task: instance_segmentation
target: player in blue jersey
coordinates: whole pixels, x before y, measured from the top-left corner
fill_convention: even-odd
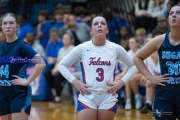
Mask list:
[[[177,6],[172,7],[168,18],[169,24],[171,28],[171,32],[167,32],[166,34],[161,35],[154,38],[143,47],[136,55],[133,59],[133,60],[135,64],[139,70],[151,83],[156,85],[154,98],[153,111],[156,120],[173,120],[180,119],[180,80],[179,82],[180,74],[180,31],[180,6],[176,5]],[[161,74],[160,76],[153,76],[148,70],[144,64],[143,60],[145,59],[153,53],[156,51],[158,51],[160,64]]]
[[[2,30],[6,37],[6,41],[0,44],[0,116],[1,120],[28,120],[28,117],[30,113],[31,103],[31,90],[30,86],[28,86],[40,73],[44,68],[45,67],[45,63],[41,57],[32,49],[30,45],[26,43],[22,40],[18,39],[16,33],[19,27],[19,25],[17,21],[17,17],[13,14],[12,13],[8,13],[1,17],[0,25],[1,23]],[[36,64],[34,70],[28,78],[26,80],[26,69],[29,62],[28,61],[30,60]]]

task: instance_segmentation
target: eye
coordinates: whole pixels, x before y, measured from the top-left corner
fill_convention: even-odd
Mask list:
[[[178,11],[177,13],[179,16],[180,12],[180,11]]]
[[[95,24],[94,22],[94,25],[98,25],[97,21]]]
[[[14,22],[10,21],[10,24],[14,24]]]
[[[105,25],[107,25],[103,22],[100,24]]]
[[[172,12],[171,11],[169,15],[172,15],[174,13]]]
[[[3,21],[3,25],[6,25],[8,23],[4,22]]]

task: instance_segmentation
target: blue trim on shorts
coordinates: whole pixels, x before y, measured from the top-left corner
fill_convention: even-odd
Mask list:
[[[109,110],[116,113],[117,109],[117,101],[116,104],[110,108],[107,110]]]
[[[79,101],[78,100],[77,111],[80,111],[84,109],[91,108],[89,107],[83,103]]]

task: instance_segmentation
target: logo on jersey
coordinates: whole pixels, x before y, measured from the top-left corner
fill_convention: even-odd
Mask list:
[[[168,51],[162,51],[162,59],[180,59],[180,52],[178,52],[172,51],[174,52]]]
[[[98,58],[96,61],[96,57],[92,57],[91,56],[89,65],[97,65],[110,66],[111,65],[110,61],[101,61],[101,58]]]

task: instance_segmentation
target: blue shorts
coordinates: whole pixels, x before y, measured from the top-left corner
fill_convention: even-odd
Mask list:
[[[155,94],[153,108],[153,112],[156,120],[173,120],[180,119],[180,89],[175,88],[163,87],[157,86],[155,90]]]
[[[27,114],[30,114],[31,104],[31,87],[29,86],[24,86],[26,87],[20,86],[18,87],[8,88],[4,87],[0,87],[0,116],[2,116],[8,114],[16,113],[20,113],[23,108],[24,110]]]

